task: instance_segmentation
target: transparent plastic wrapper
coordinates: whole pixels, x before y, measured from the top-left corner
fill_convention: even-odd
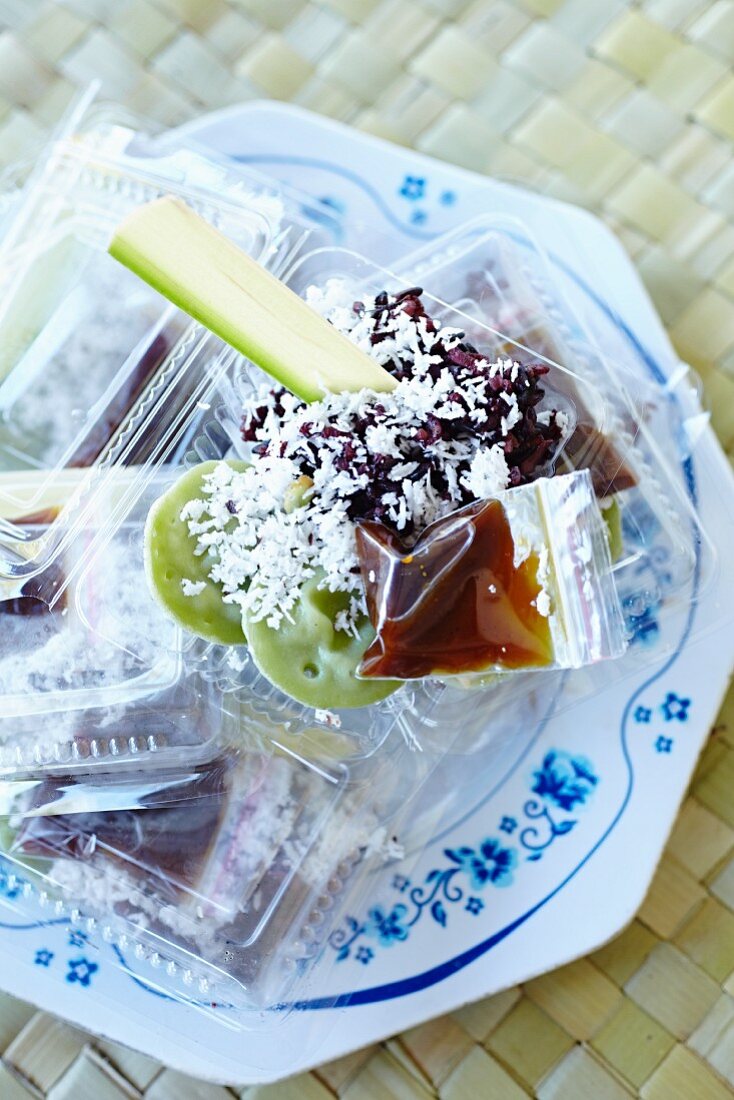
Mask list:
[[[606,528],[594,495],[588,470],[577,474],[545,478],[461,509],[427,527],[409,551],[376,523],[359,526],[357,535],[362,573],[367,575],[367,600],[376,634],[358,669],[362,677],[398,677],[409,681],[427,676],[470,675],[544,668],[578,668],[623,654],[625,647],[623,621],[613,581]]]

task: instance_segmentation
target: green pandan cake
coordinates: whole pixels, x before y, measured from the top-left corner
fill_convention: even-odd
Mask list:
[[[145,568],[150,587],[166,611],[185,629],[209,641],[226,645],[239,645],[245,642],[240,607],[223,601],[221,587],[209,577],[215,560],[211,553],[196,554],[197,541],[189,536],[188,524],[181,519],[181,513],[187,504],[201,495],[204,479],[219,463],[212,461],[200,464],[187,472],[153,505],[148,516],[145,535]],[[247,467],[245,463],[233,461],[229,464],[238,471]]]

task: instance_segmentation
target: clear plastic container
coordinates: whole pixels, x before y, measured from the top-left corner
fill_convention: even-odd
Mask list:
[[[417,854],[433,823],[462,797],[462,780],[522,738],[558,698],[559,671],[517,674],[474,685],[432,678],[405,684],[384,702],[356,710],[318,712],[284,695],[259,673],[245,648],[235,651],[195,640],[168,624],[144,584],[141,543],[143,516],[179,469],[176,463],[247,454],[240,432],[241,401],[263,377],[253,366],[193,326],[105,455],[76,483],[77,473],[58,465],[56,488],[73,486],[65,522],[36,516],[5,533],[7,600],[41,596],[53,609],[33,616],[12,615],[15,644],[0,652],[0,679],[19,646],[48,673],[44,647],[73,644],[78,632],[86,665],[60,666],[49,680],[3,693],[0,809],[9,814],[6,848],[19,885],[17,906],[50,906],[118,947],[150,961],[149,984],[206,1011],[214,1001],[240,1010],[273,1006],[307,987],[309,966],[348,905],[370,892],[369,870],[404,847]],[[339,277],[355,298],[422,282],[429,313],[466,331],[484,353],[547,363],[553,401],[565,400],[571,431],[587,418],[602,447],[617,447],[634,483],[614,488],[623,510],[623,553],[614,572],[626,600],[648,600],[650,583],[644,557],[664,542],[675,566],[663,598],[685,604],[692,565],[705,538],[666,460],[666,432],[678,432],[680,418],[666,427],[663,396],[650,387],[627,393],[621,372],[581,338],[569,345],[564,312],[539,309],[530,323],[527,283],[509,235],[483,229],[441,241],[395,275],[341,249],[323,249],[271,261],[297,293]],[[467,290],[487,268],[489,254],[507,279],[506,306],[516,295],[523,303],[523,319],[502,332],[492,313],[498,298]],[[583,670],[569,674],[565,706],[595,690],[594,677]],[[554,461],[587,468],[598,458],[598,447],[570,456],[566,438]],[[658,409],[660,446],[651,446],[647,421]],[[29,471],[25,466],[10,484],[17,496]],[[46,508],[58,504],[53,487],[38,498]],[[263,1014],[255,1026],[276,1027],[278,1014]],[[644,525],[636,519],[644,508],[652,518]],[[191,844],[169,843],[191,834]]]
[[[346,768],[336,763],[342,746],[339,731],[290,736],[285,732],[258,750],[231,743],[208,761],[111,786],[94,775],[53,774],[17,790],[15,811],[0,820],[0,866],[10,906],[35,919],[67,917],[84,935],[87,952],[110,943],[122,968],[134,960],[136,980],[204,1012],[215,1010],[232,1028],[276,1029],[296,1003],[308,995],[310,968],[316,959],[336,966],[337,954],[325,947],[334,930],[373,901],[375,871],[397,858],[405,874],[434,834],[456,811],[457,790],[475,797],[478,778],[496,774],[525,752],[556,691],[551,678],[529,675],[520,698],[501,684],[482,708],[482,724],[449,737],[439,716],[436,743],[418,754],[400,738],[393,739],[371,760]]]
[[[426,680],[407,682],[395,693],[380,703],[363,708],[341,710],[337,708],[325,718],[312,708],[297,702],[277,689],[258,669],[245,646],[234,650],[198,643],[195,648],[208,667],[222,671],[245,709],[251,726],[267,731],[268,725],[285,724],[290,730],[303,731],[335,721],[343,735],[348,735],[366,750],[379,747],[395,727],[411,743],[421,745],[425,729],[440,699],[447,744],[466,722],[478,735],[482,722],[482,706],[487,707],[487,693],[477,692],[470,700],[462,699],[460,688],[451,686],[451,681]],[[188,464],[229,456],[247,457],[249,450],[241,439],[239,410],[243,398],[249,395],[263,380],[262,372],[240,360],[233,375],[226,371],[219,379],[216,388],[225,403],[212,399],[213,418],[187,458]],[[334,252],[317,253],[304,263],[317,265],[325,261],[325,271],[333,278]],[[613,630],[615,637],[612,649],[616,656],[623,647],[623,639]],[[339,254],[339,261],[351,262],[351,255]],[[374,268],[375,278],[386,275]]]
[[[80,528],[70,523],[59,545],[29,579],[4,580],[4,588],[19,595],[0,604],[0,691],[3,700],[0,721],[0,776],[47,769],[108,770],[111,765],[141,767],[141,757],[157,757],[163,764],[196,759],[216,737],[222,725],[221,696],[209,682],[186,676],[182,658],[180,633],[151,598],[141,572],[143,528],[149,506],[174,475],[162,473],[136,498],[136,467],[114,467],[98,474],[89,502],[80,499],[79,508],[85,518]],[[24,530],[42,547],[48,528],[26,524]]]
[[[171,995],[247,1009],[274,1005],[287,995],[317,953],[356,876],[375,864],[375,853],[386,852],[384,818],[395,816],[398,776],[385,768],[380,786],[354,784],[348,789],[328,773],[306,765],[284,749],[276,753],[236,752],[170,779],[167,799],[159,806],[154,793],[143,793],[136,808],[84,813],[85,785],[50,780],[36,790],[42,808],[60,797],[70,813],[28,815],[11,826],[5,843],[29,903],[51,904],[55,912],[74,913],[75,924],[152,964],[145,977]]]
[[[87,126],[80,134],[58,138],[45,150],[14,204],[0,244],[3,260],[0,315],[0,516],[17,518],[38,513],[44,499],[54,503],[56,476],[70,467],[87,467],[106,461],[148,390],[171,376],[170,366],[197,337],[189,320],[108,256],[106,247],[115,225],[136,206],[164,193],[180,197],[244,249],[275,272],[307,246],[334,239],[326,214],[290,191],[287,196],[258,174],[213,162],[185,143],[144,139],[107,109],[98,109],[78,122]],[[18,491],[14,475],[17,470],[35,471]],[[142,443],[128,461],[140,461],[149,454]],[[170,400],[184,402],[181,387],[170,390]],[[138,144],[145,149],[136,154],[128,150]],[[0,544],[7,543],[0,528]]]
[[[704,586],[716,570],[716,553],[700,526],[686,485],[685,464],[705,419],[691,371],[684,363],[667,384],[641,372],[622,333],[610,323],[603,347],[594,337],[587,322],[569,303],[573,287],[568,273],[553,267],[541,246],[517,219],[485,217],[470,222],[406,258],[396,270],[401,281],[421,283],[460,309],[467,319],[467,331],[494,329],[500,355],[505,335],[525,349],[525,355],[551,363],[548,381],[571,399],[576,411],[576,431],[563,457],[569,468],[593,467],[596,492],[604,500],[615,500],[620,510],[624,552],[615,565],[614,573],[631,639],[643,637],[652,619],[686,607],[695,572]],[[564,364],[572,373],[559,374],[552,363]],[[654,632],[659,644],[663,632]]]
[[[57,192],[60,170],[74,189],[78,178],[81,184],[104,194],[112,217],[123,200],[153,198],[162,191],[173,194],[184,188],[186,200],[216,218],[225,212],[228,201],[261,215],[267,226],[268,240],[258,258],[263,262],[268,259],[283,268],[305,249],[339,243],[341,228],[335,212],[328,206],[247,166],[238,165],[177,131],[166,131],[156,122],[136,116],[117,105],[96,101],[96,90],[92,86],[80,94],[45,145],[31,159],[9,166],[0,176],[0,230],[5,248],[22,241],[26,232],[32,233],[38,216],[46,217],[50,191],[54,218],[66,212]]]

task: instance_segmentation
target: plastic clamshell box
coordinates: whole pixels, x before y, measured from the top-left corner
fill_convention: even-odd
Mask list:
[[[79,166],[65,175],[65,164],[59,164],[44,205],[34,191],[28,202],[39,208],[23,242],[3,249],[2,300],[0,311],[0,505],[5,519],[12,519],[23,532],[22,517],[60,504],[53,487],[69,468],[87,468],[109,460],[140,398],[166,373],[188,339],[192,323],[113,260],[106,252],[107,241],[121,215],[151,196],[152,189],[126,191],[124,175],[102,176],[118,191],[119,203],[92,185],[85,191],[85,174],[98,172],[84,157]],[[260,215],[233,203],[216,221],[231,238],[258,257],[267,249],[268,225]],[[1,539],[3,547],[12,550],[13,536]],[[9,564],[0,560],[0,569],[11,574]],[[179,192],[191,203],[193,197],[184,189]],[[18,471],[34,475],[17,479]]]
[[[400,792],[400,773],[385,760],[380,784],[347,787],[332,776],[305,764],[295,755],[282,750],[276,753],[224,752],[209,763],[172,777],[162,806],[143,787],[136,807],[93,813],[85,812],[84,783],[67,785],[65,796],[70,813],[27,815],[13,826],[0,827],[29,901],[49,902],[56,911],[73,912],[86,931],[99,935],[152,964],[145,977],[171,995],[240,1008],[260,1008],[278,1003],[304,974],[342,908],[342,901],[358,867],[374,865],[369,848],[382,843],[384,818],[393,818]],[[64,784],[49,780],[38,792],[42,803],[60,792]]]
[[[118,110],[81,104],[31,167],[21,166],[4,174],[7,201],[0,239],[2,300],[0,307],[0,593],[4,630],[1,636],[0,770],[106,763],[146,751],[166,758],[175,743],[192,750],[209,742],[219,726],[219,712],[196,705],[196,735],[182,732],[180,706],[175,737],[169,738],[171,721],[157,721],[153,734],[123,736],[127,721],[114,733],[104,707],[81,722],[70,717],[103,698],[117,707],[145,693],[158,699],[151,713],[160,715],[163,697],[183,676],[179,645],[165,644],[156,654],[150,640],[176,635],[164,618],[146,641],[128,612],[126,625],[113,629],[112,621],[121,611],[109,602],[116,580],[110,563],[143,485],[135,475],[178,464],[206,408],[207,391],[230,351],[107,255],[106,246],[118,221],[137,205],[163,194],[178,195],[272,271],[311,245],[335,239],[336,230],[328,210],[256,173],[214,160],[184,139],[152,136]],[[57,732],[49,741],[38,737],[39,725]],[[122,589],[144,591],[142,575]],[[108,557],[94,557],[99,544],[107,545]],[[106,736],[93,735],[106,716]],[[48,603],[58,615],[37,614]]]
[[[523,268],[514,254],[512,238],[498,230],[476,225],[459,233],[438,241],[434,248],[406,262],[406,275],[398,276],[340,249],[319,249],[297,260],[284,276],[298,292],[333,277],[343,279],[361,293],[398,288],[420,277],[434,294],[427,295],[428,308],[444,321],[468,329],[478,346],[489,354],[513,355],[523,359],[541,359],[551,367],[549,379],[554,403],[564,397],[573,414],[573,431],[579,419],[575,399],[583,392],[584,415],[593,416],[594,431],[613,440],[622,416],[639,429],[651,405],[638,409],[622,386],[609,380],[609,370],[601,357],[590,366],[580,359],[577,341],[569,358],[587,372],[579,374],[544,354],[552,347],[564,352],[563,315],[542,312],[529,294]],[[456,714],[479,735],[493,687],[474,689],[467,698],[451,681],[425,681],[406,685],[379,705],[337,713],[343,750],[356,759],[372,755],[395,728],[410,742],[423,742],[427,729],[441,724],[450,738]],[[282,728],[293,734],[314,729],[328,730],[333,720],[299,704],[276,690],[254,667],[245,648],[234,653],[228,649],[182,638],[179,675],[215,684],[247,724],[248,736],[269,739]],[[173,449],[199,431],[187,463],[238,453],[244,457],[239,430],[241,400],[263,376],[234,353],[223,354],[211,394],[202,381],[199,399],[190,401],[183,412],[162,399]],[[675,541],[672,553],[675,564],[688,571],[692,542],[702,534],[675,519],[690,519],[690,511],[675,490],[668,496],[659,489],[669,476],[664,463],[658,460],[653,477],[647,456],[641,450],[642,432],[619,434],[625,445],[619,460],[630,465],[638,484],[625,491],[654,516],[658,529]],[[492,271],[493,286],[504,287],[503,309],[514,301],[523,323],[516,322],[512,337],[472,316],[467,289]],[[626,609],[632,618],[649,597],[649,585],[635,522],[625,522],[625,541],[632,539],[633,552],[623,557],[615,572],[630,578],[625,594]],[[20,752],[16,736],[6,737],[5,775],[33,766],[56,767],[77,759],[66,738],[62,747],[46,744],[46,757]],[[157,452],[141,466],[144,498],[150,501],[155,470],[172,457],[171,445],[160,439]],[[163,691],[167,683],[152,676],[147,687],[143,676],[129,700],[136,707],[141,693]],[[74,708],[65,685],[59,685],[59,694],[47,698],[48,710]],[[135,744],[135,752],[157,752],[161,747],[144,732]],[[153,412],[147,416],[148,435],[156,439],[164,433]],[[491,298],[481,289],[477,294],[478,308],[487,309]],[[532,336],[542,345],[538,350],[516,338]],[[130,433],[129,447],[146,431],[139,426]],[[543,277],[542,257],[538,254],[537,278]],[[455,298],[463,310],[446,304]],[[90,758],[95,764],[100,755],[93,749]],[[615,398],[603,395],[602,384]],[[104,557],[96,565],[104,572]]]
[[[469,287],[484,275],[490,250],[495,266],[505,264],[497,284],[505,286],[505,306],[525,275],[508,234],[479,225],[439,239],[414,258],[408,258],[398,275],[343,249],[320,249],[299,259],[283,277],[301,295],[312,285],[323,286],[330,278],[346,283],[354,297],[422,284],[427,311],[448,325],[466,330],[479,351],[524,362],[542,362],[551,369],[544,382],[548,403],[570,411],[569,434],[555,460],[558,471],[574,467],[567,452],[580,418],[589,426],[592,442],[581,449],[576,464],[612,470],[600,496],[617,496],[624,516],[625,551],[614,570],[615,581],[624,581],[624,602],[628,619],[653,598],[645,560],[645,539],[653,528],[670,540],[670,554],[678,572],[668,583],[668,594],[682,592],[691,574],[696,540],[704,537],[688,504],[667,471],[664,459],[654,450],[646,452],[650,434],[642,430],[649,402],[642,407],[616,378],[608,363],[589,345],[582,360],[577,340],[572,356],[567,350],[560,316],[541,310],[536,297],[529,305],[527,291],[519,300],[524,324],[514,323],[512,335],[500,330],[481,290],[474,306],[468,297]],[[359,710],[336,711],[342,730],[367,744],[380,745],[391,728],[397,727],[407,739],[421,742],[433,720],[451,730],[459,713],[467,723],[481,727],[482,709],[493,690],[476,687],[469,698],[449,679],[410,682],[379,704]],[[260,371],[239,358],[219,377],[212,403],[213,416],[188,457],[188,464],[231,455],[246,459],[249,453],[240,436],[241,405],[265,379]],[[229,651],[215,646],[204,649],[208,664],[227,673],[253,724],[285,722],[290,730],[306,729],[319,722],[313,710],[289,699],[260,674],[242,646],[233,671]],[[641,508],[654,517],[643,529],[635,517]],[[631,486],[619,492],[613,481],[622,481]],[[538,252],[538,278],[546,274]]]
[[[227,650],[178,636],[159,658],[155,682],[136,681],[124,714],[137,740],[125,767],[99,765],[101,738],[82,740],[78,758],[53,760],[45,740],[46,764],[16,770],[14,813],[3,841],[22,912],[46,909],[65,913],[88,934],[90,951],[101,938],[115,944],[122,968],[131,956],[145,962],[146,983],[207,1013],[215,1000],[231,1027],[276,1027],[283,1013],[252,1014],[250,1010],[289,1003],[307,992],[310,966],[344,912],[360,911],[370,894],[370,874],[385,838],[394,835],[417,856],[441,816],[490,775],[508,747],[524,743],[542,715],[558,702],[562,677],[557,671],[501,677],[490,687],[465,688],[434,680],[404,686],[394,697],[363,712],[342,712],[339,730],[271,688],[240,653],[240,670],[231,669]],[[480,317],[460,291],[470,274],[483,268],[476,253],[443,240],[397,276],[340,250],[318,250],[284,273],[296,291],[338,276],[366,293],[423,282],[429,306],[448,322],[470,328],[477,345],[495,353],[540,357],[560,373],[551,383],[555,396],[580,386],[600,432],[613,431],[619,406],[641,419],[643,410],[623,392],[622,405],[611,408],[593,374],[566,368],[563,325],[546,310],[530,326],[503,333],[494,324],[490,309]],[[183,409],[173,410],[168,429],[156,428],[156,452],[131,471],[134,485],[123,507],[114,512],[121,469],[111,470],[106,491],[114,517],[78,572],[77,592],[85,593],[82,577],[100,575],[114,563],[118,543],[133,577],[143,577],[139,557],[140,518],[173,471],[165,469],[168,456],[187,450],[187,464],[239,451],[239,406],[257,376],[241,357],[224,352]],[[184,761],[150,750],[148,720],[159,697],[166,713],[166,677],[194,692],[211,738],[198,756],[186,742]],[[113,599],[102,593],[96,623],[133,653],[137,642],[126,640]],[[657,509],[648,467],[637,461],[638,433],[623,457],[634,464],[641,498]],[[594,690],[594,679],[581,669],[564,680],[579,684],[576,697]],[[690,517],[672,486],[669,505],[685,525]],[[669,474],[662,459],[653,472],[664,485]],[[36,726],[42,742],[56,718]],[[502,253],[506,238],[500,234],[492,245]],[[690,538],[704,537],[691,525]]]
[[[261,749],[226,743],[210,760],[168,773],[131,780],[129,804],[119,801],[120,787],[99,787],[92,776],[51,775],[34,786],[24,814],[0,818],[0,847],[9,903],[20,913],[65,916],[85,934],[86,949],[93,953],[102,942],[112,943],[121,968],[134,963],[138,980],[203,1012],[213,1011],[231,1028],[271,1030],[308,993],[310,968],[348,912],[360,912],[372,901],[373,871],[393,854],[402,856],[401,871],[412,866],[428,840],[455,809],[457,793],[471,777],[492,774],[523,748],[558,690],[551,677],[528,674],[521,697],[509,692],[507,680],[484,705],[482,727],[460,732],[434,729],[435,741],[418,754],[400,738],[393,738],[364,768],[339,766],[339,732],[283,735]],[[112,798],[111,809],[102,809],[105,795]]]
[[[77,507],[84,521],[70,528],[46,565],[29,580],[3,583],[17,595],[0,603],[0,776],[44,774],[48,771],[104,771],[132,764],[138,770],[147,756],[161,765],[190,763],[206,752],[224,724],[220,695],[212,684],[185,675],[180,633],[149,595],[141,568],[144,523],[150,504],[175,476],[163,469],[151,486],[136,487],[137,468],[121,466],[96,471],[87,501],[82,495]],[[37,540],[43,543],[44,527],[39,524]]]
[[[486,693],[478,692],[468,701],[450,681],[429,680],[407,683],[381,703],[362,708],[334,709],[342,735],[348,734],[366,747],[378,747],[396,727],[408,741],[420,743],[429,718],[446,726],[449,737],[460,713],[464,722],[481,724],[482,705],[486,703]],[[244,704],[253,727],[265,723],[285,725],[294,731],[325,723],[318,713],[276,689],[251,661],[247,647],[237,648],[232,662],[232,650],[215,646],[207,648],[207,660],[225,673]],[[233,456],[246,460],[251,452],[240,436],[242,401],[267,380],[260,370],[241,358],[232,362],[233,370],[220,374],[212,402],[212,416],[187,459],[187,464]],[[348,250],[321,249],[301,258],[283,278],[302,296],[310,285],[322,286],[331,278],[340,278],[354,289],[355,297],[395,286],[395,276]],[[429,294],[423,296],[429,312],[439,312],[446,324],[462,328],[463,316]],[[547,388],[546,405],[569,410],[568,438],[573,428],[573,406],[552,386]],[[473,336],[480,350],[494,347],[495,333],[480,326]],[[553,462],[561,462],[567,439],[562,439]],[[503,337],[504,355],[512,355],[513,341]],[[447,696],[435,716],[438,699]],[[567,375],[564,368],[557,364],[557,372]]]
[[[599,496],[615,499],[619,507],[624,549],[613,570],[630,637],[634,637],[652,616],[669,615],[687,607],[691,582],[697,569],[704,588],[716,570],[716,554],[700,524],[686,490],[684,465],[707,418],[699,403],[699,388],[690,369],[683,363],[665,386],[643,377],[631,359],[629,347],[610,324],[607,342],[602,347],[590,332],[585,319],[571,306],[567,273],[555,267],[528,229],[516,219],[486,217],[473,220],[404,259],[396,269],[398,278],[406,284],[420,283],[462,311],[469,335],[494,330],[496,352],[503,355],[506,336],[515,342],[513,354],[525,361],[539,357],[552,367],[545,379],[575,403],[578,438],[566,448],[566,459],[574,466],[574,442],[582,465],[601,457],[601,472],[595,482]],[[553,363],[565,365],[571,372],[560,376]]]
[[[2,259],[0,322],[0,517],[17,521],[57,503],[54,486],[69,467],[90,467],[106,457],[139,398],[162,373],[190,326],[190,321],[108,255],[105,248],[116,225],[133,207],[165,193],[179,196],[250,254],[276,272],[306,246],[333,239],[334,228],[313,203],[279,195],[277,187],[246,170],[212,163],[180,143],[144,155],[113,154],[108,146],[118,147],[122,131],[134,145],[135,131],[113,126],[76,141],[57,141],[50,146],[20,193],[0,243]],[[34,471],[21,485],[14,479],[17,470]],[[171,392],[172,400],[181,400],[181,392]],[[0,530],[0,546],[8,545]]]

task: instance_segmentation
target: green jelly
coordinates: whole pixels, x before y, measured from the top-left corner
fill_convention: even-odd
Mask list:
[[[208,577],[215,560],[211,553],[195,556],[196,539],[189,535],[187,522],[180,520],[181,511],[188,502],[201,497],[204,478],[219,464],[215,460],[200,464],[185,473],[152,507],[148,516],[145,534],[145,569],[152,591],[164,608],[179,625],[208,641],[225,645],[240,645],[246,642],[239,606],[224,602],[221,586]],[[199,595],[185,596],[182,587],[182,580],[205,584]],[[247,468],[247,463],[234,460],[227,463],[239,473]]]
[[[319,709],[336,709],[366,706],[386,698],[401,685],[393,680],[359,680],[355,673],[366,648],[374,638],[374,629],[366,616],[359,622],[358,637],[334,629],[336,615],[348,606],[348,596],[343,593],[332,593],[317,587],[323,574],[317,574],[303,585],[298,602],[292,611],[293,622],[283,619],[277,630],[270,628],[264,620],[256,621],[246,612],[245,617],[250,652],[259,670],[279,689],[304,704]]]

